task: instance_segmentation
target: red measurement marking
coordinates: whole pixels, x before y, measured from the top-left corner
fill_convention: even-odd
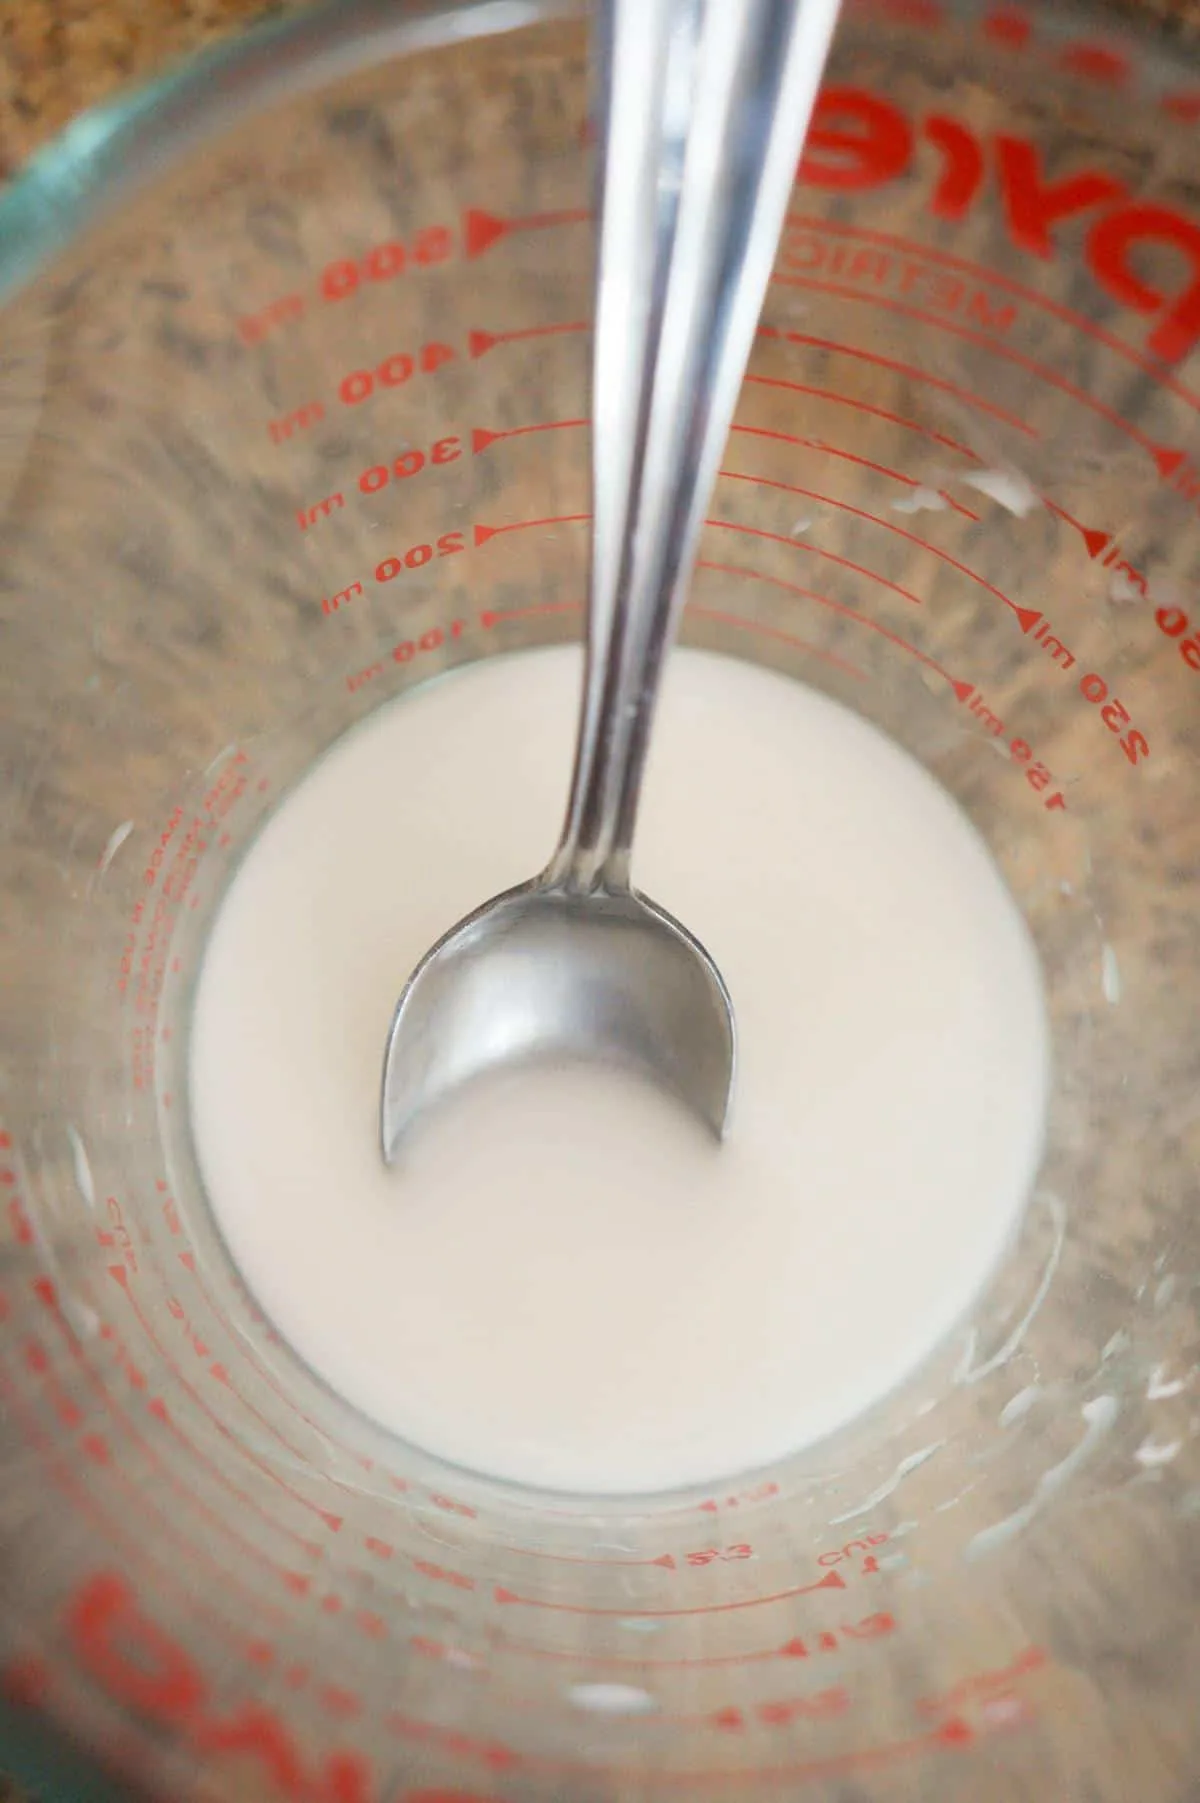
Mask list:
[[[582,611],[582,603],[576,602],[536,604],[528,607],[503,610],[485,610],[480,617],[480,626],[484,629],[489,629],[499,624],[547,615],[576,613]]]
[[[462,219],[462,235],[467,259],[474,259],[481,256],[496,243],[511,235],[552,229],[587,222],[592,217],[589,209],[574,209],[543,212],[521,216],[504,218],[478,209],[464,211]]]
[[[783,545],[800,553],[817,557],[865,577],[914,605],[920,605],[920,598],[868,568],[821,547],[739,523],[708,518],[705,523],[708,527],[740,533]],[[474,546],[481,546],[496,536],[527,529],[590,521],[590,514],[583,513],[508,523],[500,526],[474,525]],[[530,609],[508,610],[502,614],[484,615],[484,621],[528,617],[547,611],[543,606]],[[578,607],[577,603],[559,605],[548,611],[565,611]],[[900,533],[932,552],[934,548],[906,533]],[[886,529],[901,532],[884,521],[875,521]],[[795,493],[810,494],[810,498],[827,499],[796,488]],[[786,484],[777,483],[770,486],[785,488]],[[829,502],[834,507],[844,504]],[[965,566],[959,566],[966,574]]]
[[[476,524],[473,529],[473,542],[477,548],[496,536],[534,528],[588,522],[591,518],[590,513],[578,513],[565,516],[552,516],[536,519],[513,522],[498,526],[491,526]]]
[[[921,605],[920,597],[867,568],[817,545],[809,544],[801,540],[737,522],[719,520],[710,517],[704,522],[707,527],[736,533],[785,546],[799,553],[833,563],[867,579],[914,605]]]
[[[915,420],[847,394],[814,385],[749,373],[745,377],[746,384],[792,392],[849,408],[874,418],[880,419],[922,436],[962,456],[976,465],[982,461],[975,452],[955,439]],[[769,328],[761,328],[763,334],[772,335]]]
[[[1182,458],[1183,453],[1166,452],[1123,415],[1061,374],[1012,347],[1000,343],[988,335],[908,304],[882,295],[867,293],[842,284],[805,277],[790,276],[777,278],[781,285],[824,294],[842,300],[857,301],[914,321],[977,346],[1032,375],[1038,380],[1068,397],[1144,450],[1161,470],[1164,454],[1169,459]],[[1038,436],[1023,422],[1023,429],[1031,436]]]
[[[677,1569],[675,1558],[670,1554],[639,1558],[603,1557],[554,1553],[544,1549],[507,1545],[500,1549],[505,1555],[528,1556],[544,1561],[602,1567],[659,1567],[672,1570]]]
[[[435,1582],[443,1583],[455,1588],[466,1591],[474,1591],[476,1587],[476,1580],[463,1574],[452,1571],[428,1561],[410,1556],[409,1563],[415,1571]]]
[[[293,293],[279,298],[270,303],[253,315],[244,316],[237,321],[237,330],[244,344],[256,345],[277,328],[301,317],[304,311],[304,300],[301,295]]]
[[[697,569],[759,581],[812,601],[861,625],[912,656],[947,682],[961,701],[968,698],[973,692],[973,684],[956,680],[941,664],[914,645],[888,629],[882,623],[847,606],[808,588],[749,568],[704,560],[697,562]]]
[[[1086,527],[1055,502],[1046,499],[1044,503],[1048,511],[1074,529],[1081,537],[1090,558],[1094,560],[1109,546],[1112,537],[1106,532]]]
[[[619,1655],[601,1652],[591,1648],[570,1650],[540,1647],[506,1635],[498,1634],[490,1638],[490,1646],[504,1654],[570,1664],[619,1669],[662,1670],[754,1664],[784,1659],[792,1660],[810,1658],[810,1648],[801,1638],[794,1638],[783,1644],[755,1651],[699,1656],[660,1658],[648,1653]],[[896,1631],[895,1617],[885,1614],[866,1618],[857,1624],[841,1624],[839,1632],[852,1639],[877,1639]],[[444,1659],[453,1650],[417,1636],[408,1643],[417,1651]],[[836,1651],[836,1636],[822,1635],[820,1641],[834,1640],[834,1646],[815,1643],[815,1651],[820,1654]]]
[[[982,280],[1059,320],[1081,335],[1089,338],[1117,357],[1129,363],[1194,410],[1200,410],[1200,395],[1166,371],[1158,360],[1148,358],[1086,316],[1005,275],[957,255],[917,243],[903,237],[841,222],[796,213],[788,217],[787,224],[824,234],[901,251],[925,262]]]
[[[411,263],[424,267],[447,261],[454,253],[454,236],[446,227],[435,225],[418,230],[408,246],[395,237],[371,247],[357,258],[335,260],[324,267],[318,283],[319,298],[326,302],[338,302],[355,294],[363,283],[374,284],[392,281],[406,273]]]
[[[393,390],[406,385],[417,373],[432,374],[445,364],[456,359],[457,353],[452,346],[440,341],[429,341],[412,352],[399,351],[389,354],[373,369],[360,368],[347,373],[338,384],[338,399],[346,406],[357,406],[370,399],[381,389]]]
[[[921,1714],[934,1715],[958,1708],[971,1699],[988,1695],[998,1689],[1006,1688],[1020,1678],[1050,1665],[1049,1655],[1040,1646],[1032,1645],[1025,1649],[1006,1667],[987,1671],[964,1679],[943,1694],[919,1699],[915,1707]]]
[[[1053,779],[1047,766],[1034,758],[1032,747],[1023,739],[1014,737],[1008,747],[1012,760],[1022,767],[1026,779],[1037,794],[1042,794],[1051,784]],[[968,703],[970,714],[994,737],[999,737],[1006,731],[1003,722],[987,705],[983,695],[969,688],[961,698]],[[1066,810],[1066,801],[1062,791],[1056,791],[1042,803],[1047,810]]]
[[[234,1385],[224,1365],[214,1361],[208,1368],[210,1374],[289,1454],[303,1462],[307,1462],[308,1455],[289,1441],[274,1422],[268,1417],[239,1390]]]
[[[472,435],[472,447],[474,454],[478,455],[495,443],[508,439],[538,433],[583,427],[590,424],[589,419],[579,418],[544,422],[499,431],[474,428]]]
[[[175,1372],[177,1380],[226,1440],[238,1449],[244,1457],[304,1509],[320,1517],[333,1532],[340,1531],[343,1518],[322,1508],[296,1490],[243,1442],[239,1441],[229,1426],[211,1408],[203,1397],[175,1367],[142,1308],[123,1268],[114,1267],[109,1270],[125,1293],[136,1318],[153,1346],[166,1365]]]
[[[793,435],[775,430],[736,424],[731,427],[732,432],[767,440],[771,440],[817,451],[896,481],[911,490],[922,486],[917,479],[894,469],[835,446],[826,441]],[[942,489],[937,493],[950,509],[975,523],[979,522],[980,516]],[[742,480],[764,480],[749,476],[741,476]]]
[[[858,1539],[851,1540],[840,1548],[831,1549],[818,1556],[817,1562],[819,1566],[828,1567],[849,1560],[859,1553],[867,1553],[875,1547],[888,1543],[889,1537],[885,1531]]]
[[[966,1722],[957,1718],[906,1740],[800,1763],[733,1769],[668,1770],[656,1773],[657,1785],[705,1787],[712,1785],[791,1782],[833,1778],[856,1770],[887,1765],[936,1748],[955,1748],[973,1744],[974,1733]],[[496,1772],[520,1767],[580,1777],[621,1777],[644,1773],[644,1767],[610,1764],[600,1767],[588,1762],[518,1752],[502,1743],[477,1738],[446,1726],[419,1721],[394,1711],[385,1719],[396,1732],[420,1743],[431,1743],[447,1751],[479,1761]],[[827,1702],[820,1714],[839,1713]]]
[[[115,1458],[107,1441],[97,1433],[81,1436],[77,1446],[93,1465],[103,1467],[126,1496],[126,1508],[159,1523],[166,1536],[180,1549],[184,1560],[205,1564],[224,1586],[236,1589],[253,1609],[284,1625],[289,1618],[258,1589],[244,1583],[234,1568],[210,1554],[202,1541],[194,1541],[170,1512],[147,1504],[146,1488],[127,1479],[120,1458]],[[109,1412],[125,1428],[130,1442],[144,1452],[153,1468],[228,1541],[239,1546],[255,1563],[277,1571],[272,1562],[191,1494],[185,1484],[169,1469],[118,1408],[114,1407]],[[34,1341],[26,1344],[26,1363],[37,1374],[61,1424],[70,1431],[82,1424],[82,1413],[64,1392],[43,1349]]]
[[[686,608],[686,616],[701,618],[743,629],[762,637],[787,644],[838,669],[857,680],[865,680],[865,672],[833,652],[815,645],[779,628],[690,602]],[[698,564],[697,568],[718,569],[722,567],[714,564]]]
[[[273,443],[278,444],[288,441],[297,434],[306,431],[324,419],[326,410],[320,400],[312,400],[293,409],[290,413],[268,423],[267,431]]]
[[[1181,450],[1165,447],[1151,448],[1152,454],[1160,473],[1165,479],[1169,479],[1179,473],[1184,466],[1190,462],[1186,452]]]
[[[10,1419],[15,1422],[27,1444],[37,1452],[43,1471],[47,1471],[58,1489],[91,1524],[98,1543],[121,1548],[124,1557],[156,1573],[156,1580],[171,1592],[184,1598],[191,1610],[207,1619],[221,1635],[228,1631],[228,1624],[204,1604],[192,1591],[180,1583],[173,1566],[159,1560],[151,1539],[126,1525],[139,1518],[144,1501],[131,1484],[124,1484],[132,1499],[126,1513],[109,1514],[80,1480],[41,1426],[2,1366],[0,1366],[0,1394],[5,1400]],[[254,1595],[251,1600],[259,1607],[267,1607],[263,1599]],[[182,1542],[189,1557],[193,1550]],[[187,1556],[180,1564],[187,1569]]]
[[[759,328],[759,336],[846,356],[889,371],[948,394],[966,406],[991,416],[1033,440],[1041,436],[1031,424],[969,390],[914,366],[853,345],[779,328],[763,326]]]
[[[733,432],[816,451],[895,480],[911,490],[920,486],[918,480],[891,467],[873,461],[823,440],[789,434],[781,431],[736,424],[732,428]],[[509,430],[493,431],[475,428],[472,435],[472,449],[477,455],[498,441],[520,436],[587,426],[591,423],[587,418],[541,422]],[[941,497],[952,510],[976,523],[981,516],[944,491],[939,491]],[[794,384],[777,384],[781,386],[798,387]]]
[[[888,1765],[936,1749],[962,1748],[974,1742],[974,1732],[964,1720],[954,1717],[934,1729],[903,1740],[805,1762],[736,1769],[667,1770],[656,1773],[656,1785],[699,1787],[806,1781],[834,1778],[855,1771]],[[512,1749],[492,1743],[473,1741],[455,1732],[453,1750],[500,1770],[514,1765],[582,1776],[599,1775],[601,1769],[585,1762],[516,1754]],[[439,1738],[446,1746],[448,1730],[399,1718],[396,1722],[420,1739]],[[841,1701],[828,1696],[819,1711],[820,1715],[841,1714]],[[643,1769],[611,1764],[602,1769],[607,1778]],[[710,1715],[704,1719],[712,1726],[732,1726],[732,1711],[720,1722]],[[793,1704],[792,1714],[801,1712]]]
[[[881,517],[828,496],[794,485],[759,477],[749,478],[723,469],[719,474],[731,480],[752,481],[758,485],[779,489],[829,506],[875,525],[932,555],[975,583],[1000,602],[1014,614],[1024,633],[1028,633],[1042,618],[1040,611],[1021,607],[996,587],[961,562],[917,535]]]
[[[696,1506],[698,1512],[717,1513],[723,1508],[727,1509],[756,1504],[779,1494],[779,1484],[769,1481],[719,1501],[715,1499],[707,1499]]]
[[[35,1237],[33,1227],[19,1194],[13,1196],[8,1200],[7,1211],[10,1227],[14,1241],[20,1246],[30,1246],[34,1244]],[[15,1173],[8,1172],[5,1178],[6,1182],[15,1183]]]
[[[63,1339],[70,1356],[104,1408],[167,1481],[189,1503],[255,1560],[278,1572],[283,1569],[237,1532],[228,1517],[211,1510],[191,1485],[185,1483],[138,1430],[131,1415],[110,1391],[92,1365],[59,1304],[52,1284],[40,1282],[36,1292]],[[174,1434],[189,1457],[205,1467],[241,1507],[258,1513],[274,1534],[293,1534],[238,1487],[179,1429],[160,1398],[147,1399],[147,1408],[156,1421]],[[322,1550],[313,1542],[294,1536],[305,1553],[318,1558]],[[102,1337],[111,1337],[112,1329],[102,1329]],[[139,1373],[140,1383],[134,1387],[145,1388],[145,1381]]]
[[[731,625],[792,646],[839,669],[857,679],[865,679],[865,673],[832,652],[775,627],[691,602],[686,607],[687,616],[708,619],[716,623]],[[582,612],[582,603],[562,603],[539,604],[524,608],[485,611],[480,618],[480,625],[485,629],[512,621],[557,614]],[[700,563],[696,567],[720,570],[726,566]],[[715,1509],[718,1504],[700,1504],[700,1508]]]
[[[506,344],[559,335],[590,332],[592,322],[585,320],[575,322],[551,324],[499,332],[473,330],[468,333],[468,354],[473,359],[477,359],[496,347]]]
[[[731,1706],[698,1714],[658,1715],[653,1719],[674,1724],[686,1724],[717,1728],[729,1732],[743,1732],[750,1718],[770,1727],[787,1726],[798,1720],[824,1721],[846,1715],[852,1705],[850,1695],[844,1686],[837,1685],[800,1696],[773,1700],[756,1705],[748,1714],[741,1709]]]
[[[1163,110],[1171,116],[1194,124],[1200,117],[1200,91],[1181,91],[1164,97],[1162,102]]]
[[[372,1770],[359,1755],[340,1749],[326,1750],[320,1770],[309,1771],[286,1723],[257,1698],[241,1705],[231,1714],[218,1713],[202,1673],[185,1648],[141,1610],[134,1592],[122,1578],[101,1571],[79,1586],[66,1612],[65,1627],[70,1650],[84,1671],[116,1702],[170,1728],[188,1742],[207,1763],[222,1752],[260,1763],[264,1776],[277,1791],[299,1803],[367,1803],[378,1794]]]
[[[253,1363],[254,1373],[301,1421],[318,1433],[336,1450],[363,1462],[355,1452],[330,1434],[326,1428],[302,1410],[275,1379],[269,1368],[257,1356]],[[180,1262],[191,1276],[202,1300],[222,1328],[229,1332],[234,1331],[205,1280],[193,1254],[189,1252],[180,1252]],[[261,1323],[263,1318],[255,1310],[255,1318]]]
[[[725,1603],[690,1607],[661,1609],[607,1608],[556,1602],[547,1599],[524,1597],[502,1587],[495,1587],[492,1599],[498,1604],[508,1606],[514,1605],[555,1612],[607,1617],[628,1618],[647,1616],[658,1618],[717,1614],[757,1607],[824,1590],[845,1588],[845,1581],[838,1572],[832,1571],[815,1583],[796,1587],[766,1596],[744,1598]]]

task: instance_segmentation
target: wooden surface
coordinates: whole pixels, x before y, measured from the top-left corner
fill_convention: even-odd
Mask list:
[[[256,20],[303,9],[309,0],[12,0],[0,22],[0,177],[11,173],[33,149],[63,127],[79,111],[157,73],[177,59],[219,41]],[[1200,0],[1111,0],[1113,13],[1158,17],[1172,34],[1200,38]]]

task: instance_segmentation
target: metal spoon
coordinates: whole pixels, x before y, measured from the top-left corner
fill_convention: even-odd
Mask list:
[[[678,1097],[719,1137],[723,1136],[736,1062],[731,1000],[713,958],[684,926],[630,885],[630,850],[663,662],[689,586],[703,516],[736,403],[837,9],[837,0],[600,0],[593,50],[599,102],[600,221],[593,368],[593,513],[586,666],[572,788],[559,847],[542,875],[489,901],[450,930],[422,959],[400,995],[384,1059],[381,1119],[383,1155],[388,1163],[421,1111],[488,1068],[542,1056],[595,1058],[633,1068]]]

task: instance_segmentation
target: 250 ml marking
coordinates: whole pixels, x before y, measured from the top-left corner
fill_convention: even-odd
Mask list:
[[[1129,763],[1134,766],[1149,756],[1150,748],[1145,734],[1132,725],[1130,712],[1119,699],[1112,695],[1108,683],[1097,672],[1088,672],[1078,680],[1078,689],[1084,699],[1099,709],[1101,720],[1110,733],[1116,736],[1122,752]],[[1057,666],[1066,672],[1073,671],[1077,661],[1075,656],[1058,636],[1051,632],[1049,621],[1043,617],[1030,636],[1033,643],[1038,644]]]

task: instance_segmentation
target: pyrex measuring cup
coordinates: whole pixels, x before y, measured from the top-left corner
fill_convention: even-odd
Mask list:
[[[211,1224],[189,1146],[183,1049],[196,956],[229,872],[266,812],[322,749],[381,702],[471,660],[578,636],[585,570],[589,229],[583,26],[516,1],[453,12],[345,4],[257,37],[119,111],[84,121],[29,171],[0,207],[0,445],[5,651],[3,1222],[3,1678],[7,1760],[64,1795],[113,1794],[485,1803],[531,1798],[1185,1798],[1195,1780],[1197,1079],[1196,685],[1200,682],[1200,213],[1191,183],[1200,82],[1156,48],[1072,15],[903,0],[854,6],[844,18],[706,535],[685,640],[789,673],[855,706],[923,760],[979,824],[1025,913],[1044,962],[1056,1067],[1047,1152],[1019,1239],[965,1331],[877,1414],[784,1465],[709,1492],[631,1501],[535,1496],[450,1469],[374,1430],[323,1388],[260,1316]]]

